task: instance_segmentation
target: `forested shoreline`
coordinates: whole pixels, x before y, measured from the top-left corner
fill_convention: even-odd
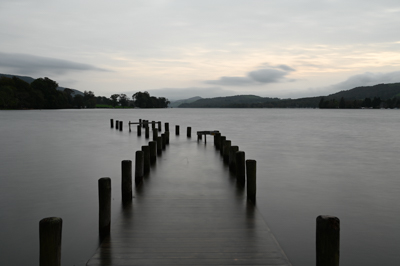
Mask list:
[[[92,91],[86,91],[82,94],[68,88],[61,90],[57,90],[58,86],[57,82],[46,77],[36,79],[29,83],[17,77],[8,77],[2,76],[0,79],[0,109],[60,109],[83,108],[164,108],[168,107],[169,102],[167,98],[150,96],[149,92],[138,92],[129,97],[125,94],[113,94],[108,98],[104,96],[95,96]]]

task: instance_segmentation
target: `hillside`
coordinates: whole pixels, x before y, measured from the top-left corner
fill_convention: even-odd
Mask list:
[[[186,99],[179,100],[175,101],[171,101],[169,105],[169,107],[176,108],[174,107],[179,107],[181,104],[186,103],[191,103],[198,100],[202,99],[202,98],[198,96],[194,96],[196,97],[193,97]]]
[[[400,83],[395,83],[391,84],[380,84],[372,86],[358,87],[326,96],[322,96],[294,99],[265,98],[252,95],[242,95],[226,97],[222,97],[203,99],[190,103],[183,104],[178,107],[187,108],[319,108],[360,108],[364,107],[369,108],[391,108],[400,107],[400,100],[398,101],[396,97],[400,98]]]
[[[8,74],[4,74],[0,73],[0,78],[2,77],[13,78],[11,77],[16,77],[28,83],[29,84],[31,84],[35,79],[31,77],[27,76],[12,75]],[[84,93],[78,90],[74,89],[69,89],[72,90],[72,96],[78,95],[82,95],[82,97]],[[61,87],[57,87],[57,90],[62,91],[63,91],[67,88]]]

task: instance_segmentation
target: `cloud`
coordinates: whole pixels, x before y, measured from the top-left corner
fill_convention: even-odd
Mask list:
[[[268,66],[270,68],[265,68],[248,72],[246,77],[229,77],[225,76],[220,78],[217,80],[209,80],[205,81],[206,84],[210,84],[228,86],[238,86],[259,85],[273,83],[278,83],[283,82],[294,81],[295,80],[290,80],[285,77],[290,73],[296,70],[286,65],[279,65],[274,67],[264,64],[264,66]]]
[[[45,57],[38,56],[25,54],[18,54],[4,53],[0,52],[0,68],[4,68],[17,73],[20,74],[30,75],[35,74],[63,74],[69,71],[109,71],[104,69],[93,66],[88,64],[84,64],[60,59]]]

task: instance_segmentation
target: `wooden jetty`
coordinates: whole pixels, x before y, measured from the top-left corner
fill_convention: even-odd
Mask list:
[[[171,143],[144,179],[143,184],[137,187],[131,204],[123,206],[119,217],[112,220],[110,236],[105,238],[92,258],[87,262],[87,266],[150,265],[291,265],[255,205],[246,200],[244,188],[237,186],[234,178],[229,173],[228,167],[223,165],[219,152],[212,146],[189,139]]]

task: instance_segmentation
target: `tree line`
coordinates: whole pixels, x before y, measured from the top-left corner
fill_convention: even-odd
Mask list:
[[[342,96],[339,101],[335,99],[331,99],[325,100],[323,96],[319,103],[318,107],[321,109],[352,109],[369,108],[374,109],[387,108],[392,109],[396,108],[400,108],[400,100],[395,97],[383,100],[379,97],[370,98],[366,98],[361,100],[347,100]]]
[[[77,108],[113,108],[111,107],[133,108],[137,107],[142,108],[168,108],[169,100],[163,97],[156,98],[147,92],[138,92],[132,95],[132,100],[125,94],[113,94],[109,98],[102,96],[95,96],[92,91],[86,91],[82,94],[76,93],[71,89],[67,88],[63,90],[57,90],[58,86],[57,82],[46,77],[36,79],[30,83],[24,81],[16,77],[9,78],[4,76],[0,78],[0,109],[54,109]]]

